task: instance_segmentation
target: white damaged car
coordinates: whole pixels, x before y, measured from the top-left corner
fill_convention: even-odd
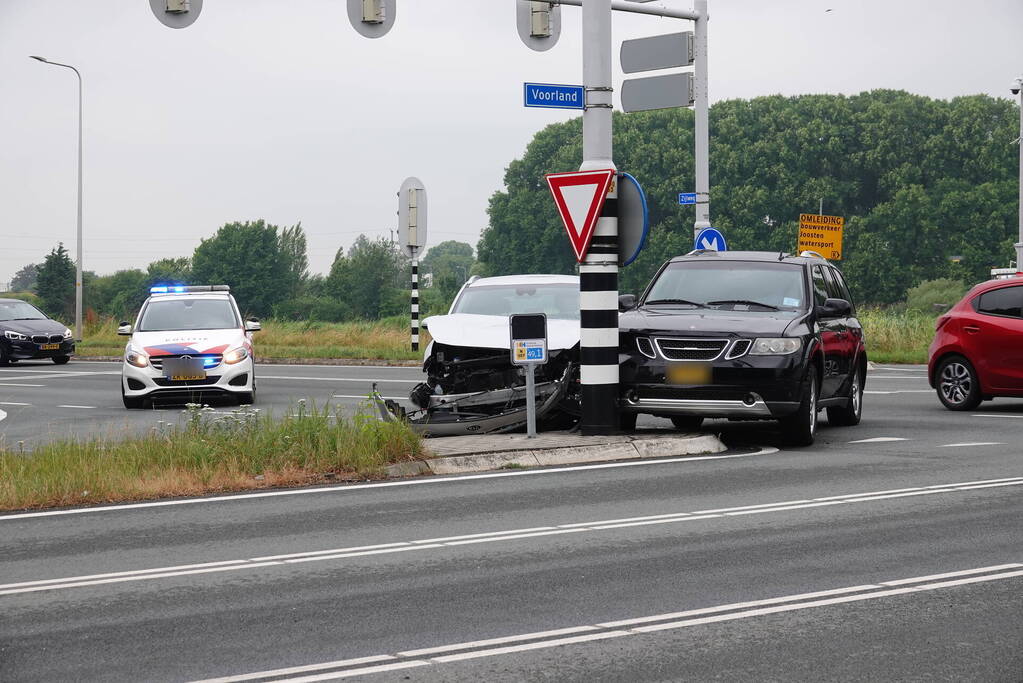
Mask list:
[[[240,404],[254,403],[256,388],[254,372],[252,333],[262,328],[255,318],[244,321],[227,285],[201,286],[160,286],[151,288],[150,295],[141,308],[135,326],[125,321],[120,324],[117,333],[130,337],[126,345],[122,366],[121,389],[125,408],[143,408],[147,400],[160,399],[177,402],[200,402],[212,397],[230,397]]]
[[[456,296],[447,315],[428,317],[422,322],[433,338],[426,349],[423,368],[428,378],[413,389],[408,398],[417,409],[409,412],[394,401],[382,399],[374,388],[373,394],[384,420],[405,419],[418,432],[430,436],[477,434],[513,430],[525,424],[525,369],[510,362],[509,315],[525,313],[546,313],[549,363],[536,367],[537,416],[547,423],[566,426],[579,418],[578,358],[580,337],[579,277],[560,275],[519,275],[469,279]]]

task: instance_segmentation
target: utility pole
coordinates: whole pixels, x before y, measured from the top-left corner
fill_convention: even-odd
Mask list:
[[[1016,139],[1019,146],[1020,169],[1019,186],[1019,222],[1018,241],[1015,245],[1016,255],[1016,271],[1018,275],[1023,275],[1023,78],[1016,78],[1012,87],[1012,93],[1020,96],[1020,138]]]
[[[708,0],[695,0],[694,9],[697,16],[694,21],[694,78],[693,85],[694,95],[695,183],[696,201],[695,208],[694,239],[703,229],[711,227],[710,217],[709,144],[709,100],[708,77]]]
[[[582,411],[580,429],[583,435],[613,434],[619,431],[618,404],[618,255],[617,188],[613,182],[594,232],[590,249],[580,267],[581,355],[580,375]],[[579,170],[616,169],[612,159],[612,105],[611,0],[587,0],[582,7],[584,89],[586,96],[586,108],[583,115],[583,160]]]

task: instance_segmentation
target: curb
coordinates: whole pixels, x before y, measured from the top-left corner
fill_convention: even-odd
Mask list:
[[[727,447],[713,434],[648,438],[631,438],[627,441],[592,445],[513,450],[444,457],[389,465],[386,474],[391,477],[413,476],[424,474],[440,475],[490,471],[506,468],[527,468],[547,466],[661,457],[672,457],[718,453],[725,451]]]

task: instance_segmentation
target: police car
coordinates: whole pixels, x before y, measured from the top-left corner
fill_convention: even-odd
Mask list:
[[[238,404],[252,404],[256,390],[253,357],[252,334],[261,329],[259,321],[251,318],[244,322],[228,285],[181,286],[170,285],[152,287],[135,323],[121,322],[117,333],[130,337],[126,345],[122,367],[121,389],[124,407],[141,408],[153,398],[173,402],[201,402],[211,398],[225,397],[235,399]]]

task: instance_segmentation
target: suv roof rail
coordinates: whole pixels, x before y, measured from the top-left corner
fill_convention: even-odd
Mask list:
[[[819,253],[815,251],[811,250],[805,250],[800,252],[799,256],[802,257],[818,258],[822,260],[828,260]]]
[[[687,256],[699,255],[710,254],[718,255],[719,251],[715,249],[695,249],[685,254]]]

